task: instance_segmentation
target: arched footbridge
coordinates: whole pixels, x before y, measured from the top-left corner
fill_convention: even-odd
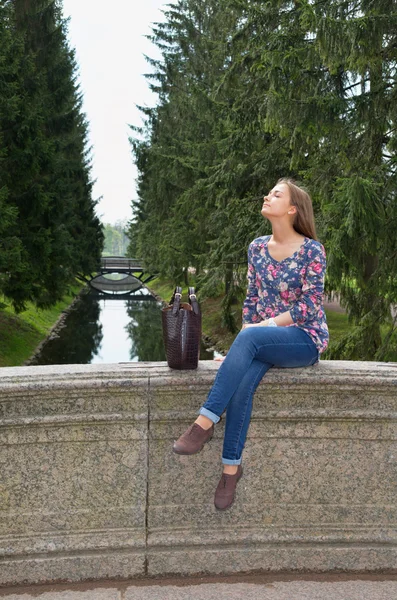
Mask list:
[[[78,278],[88,283],[93,290],[99,295],[113,297],[128,296],[129,298],[136,297],[143,299],[147,298],[142,294],[137,293],[146,284],[154,278],[157,274],[150,274],[145,268],[143,260],[138,258],[118,257],[105,257],[101,259],[100,270],[89,278],[82,276]]]

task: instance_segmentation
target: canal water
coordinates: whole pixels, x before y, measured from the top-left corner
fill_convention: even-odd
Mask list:
[[[51,336],[43,347],[41,352],[30,361],[31,365],[110,363],[148,361],[166,361],[162,334],[161,303],[155,300],[146,289],[142,288],[139,292],[142,296],[138,299],[131,299],[112,297],[99,297],[93,293],[83,294],[75,304],[65,320],[64,327]],[[199,360],[210,360],[221,355],[213,351],[208,351],[202,343]]]

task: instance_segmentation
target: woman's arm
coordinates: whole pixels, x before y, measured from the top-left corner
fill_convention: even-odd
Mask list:
[[[294,322],[291,316],[290,310],[280,314],[272,319],[276,324],[278,326],[285,326],[292,325]],[[257,323],[243,323],[242,329],[249,327],[255,327],[268,326],[268,318]]]
[[[292,308],[289,312],[294,323],[303,326],[306,322],[314,320],[319,311],[322,310],[324,298],[324,283],[326,268],[326,256],[324,248],[321,244],[313,248],[309,263],[307,266],[305,279],[302,288],[302,295],[297,299]]]
[[[248,269],[247,276],[248,284],[246,296],[243,304],[242,315],[243,328],[244,325],[256,323],[261,320],[256,311],[256,306],[259,300],[259,295],[256,280],[256,272],[253,263],[253,243],[250,243],[248,250]]]

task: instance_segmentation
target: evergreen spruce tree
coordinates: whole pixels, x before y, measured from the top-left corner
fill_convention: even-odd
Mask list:
[[[328,253],[327,290],[338,292],[351,320],[350,333],[326,353],[328,357],[358,359],[388,359],[397,350],[397,328],[391,317],[391,306],[397,303],[396,276],[397,259],[396,214],[396,37],[397,13],[393,0],[327,0],[316,3],[306,0],[262,3],[258,0],[225,0],[218,2],[181,0],[171,6],[165,23],[154,28],[153,40],[162,51],[164,58],[155,64],[152,88],[159,96],[158,106],[146,110],[146,122],[140,132],[144,138],[133,143],[140,178],[132,233],[139,252],[153,267],[177,281],[190,265],[201,271],[201,288],[209,294],[226,276],[229,292],[225,302],[225,317],[233,328],[230,309],[234,283],[240,280],[245,267],[238,267],[250,239],[269,230],[259,214],[261,198],[279,176],[294,176],[308,185],[313,197],[319,235]]]
[[[22,310],[27,300],[35,301],[39,306],[49,306],[61,297],[78,272],[89,273],[96,268],[100,257],[103,238],[100,223],[94,212],[95,203],[92,199],[92,183],[90,177],[90,158],[87,149],[87,124],[82,111],[82,103],[76,80],[77,74],[74,52],[69,49],[66,37],[66,24],[62,18],[60,4],[53,0],[10,0],[6,4],[8,11],[6,26],[15,44],[8,58],[18,55],[19,59],[14,75],[16,109],[13,114],[5,113],[1,115],[4,156],[2,167],[2,185],[7,188],[8,200],[16,219],[12,233],[20,239],[21,248],[19,265],[9,265],[7,278],[3,280],[3,292],[13,303],[17,310]]]
[[[396,237],[391,232],[390,221],[395,219],[396,203],[392,148],[395,118],[393,114],[392,99],[395,93],[395,29],[397,14],[392,2],[338,2],[330,0],[315,4],[304,2],[297,4],[283,3],[276,9],[282,18],[271,40],[272,48],[258,65],[270,80],[268,128],[288,138],[292,150],[291,169],[295,168],[308,183],[314,195],[320,215],[320,233],[328,251],[328,289],[339,292],[350,317],[351,331],[337,345],[331,346],[328,357],[359,359],[386,358],[396,345],[396,328],[391,319],[390,308],[396,301],[394,277]],[[390,330],[384,344],[382,341],[380,327],[383,322]]]
[[[6,119],[15,119],[18,108],[18,87],[16,83],[16,73],[18,69],[18,62],[19,50],[17,41],[13,39],[10,27],[10,22],[12,15],[10,4],[2,2],[0,6],[0,136],[0,260],[0,292],[2,292],[5,285],[9,278],[10,267],[19,268],[21,257],[21,241],[17,234],[17,210],[9,201],[9,190],[5,182],[4,169],[6,168],[7,150],[4,143],[3,134]]]
[[[151,88],[159,94],[159,105],[154,109],[145,111],[147,119],[144,129],[140,131],[145,137],[143,141],[132,140],[136,162],[141,174],[139,184],[139,200],[134,206],[137,223],[132,225],[131,235],[137,237],[138,251],[144,256],[149,268],[153,266],[177,280],[181,279],[189,265],[201,269],[202,261],[206,259],[209,218],[216,204],[215,196],[206,195],[202,185],[205,181],[216,157],[217,148],[214,142],[214,132],[219,125],[220,107],[211,96],[212,90],[225,69],[225,39],[218,41],[215,34],[229,19],[225,17],[223,2],[182,0],[172,6],[167,13],[167,22],[154,28],[153,40],[163,51],[163,61],[154,64],[156,70]],[[153,238],[157,238],[158,244],[152,244]]]
[[[159,93],[159,105],[147,113],[144,142],[134,142],[135,157],[140,174],[139,199],[134,205],[136,219],[131,230],[131,236],[138,240],[139,249],[151,269],[155,267],[179,282],[190,265],[200,272],[201,292],[205,294],[219,293],[224,281],[229,294],[225,302],[225,320],[231,328],[235,327],[229,308],[235,293],[235,283],[245,278],[247,245],[254,235],[264,229],[260,209],[262,194],[274,183],[274,179],[284,174],[288,152],[275,138],[264,131],[266,81],[256,81],[251,74],[252,59],[246,54],[246,46],[252,33],[245,11],[229,2],[215,2],[205,0],[201,2],[177,2],[167,14],[168,21],[154,29],[153,41],[163,50],[163,62],[155,63],[156,72],[152,89]]]

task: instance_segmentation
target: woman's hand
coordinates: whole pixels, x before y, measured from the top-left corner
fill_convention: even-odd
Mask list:
[[[264,320],[259,323],[244,323],[242,326],[241,330],[252,327],[263,327],[268,325],[268,319]]]

